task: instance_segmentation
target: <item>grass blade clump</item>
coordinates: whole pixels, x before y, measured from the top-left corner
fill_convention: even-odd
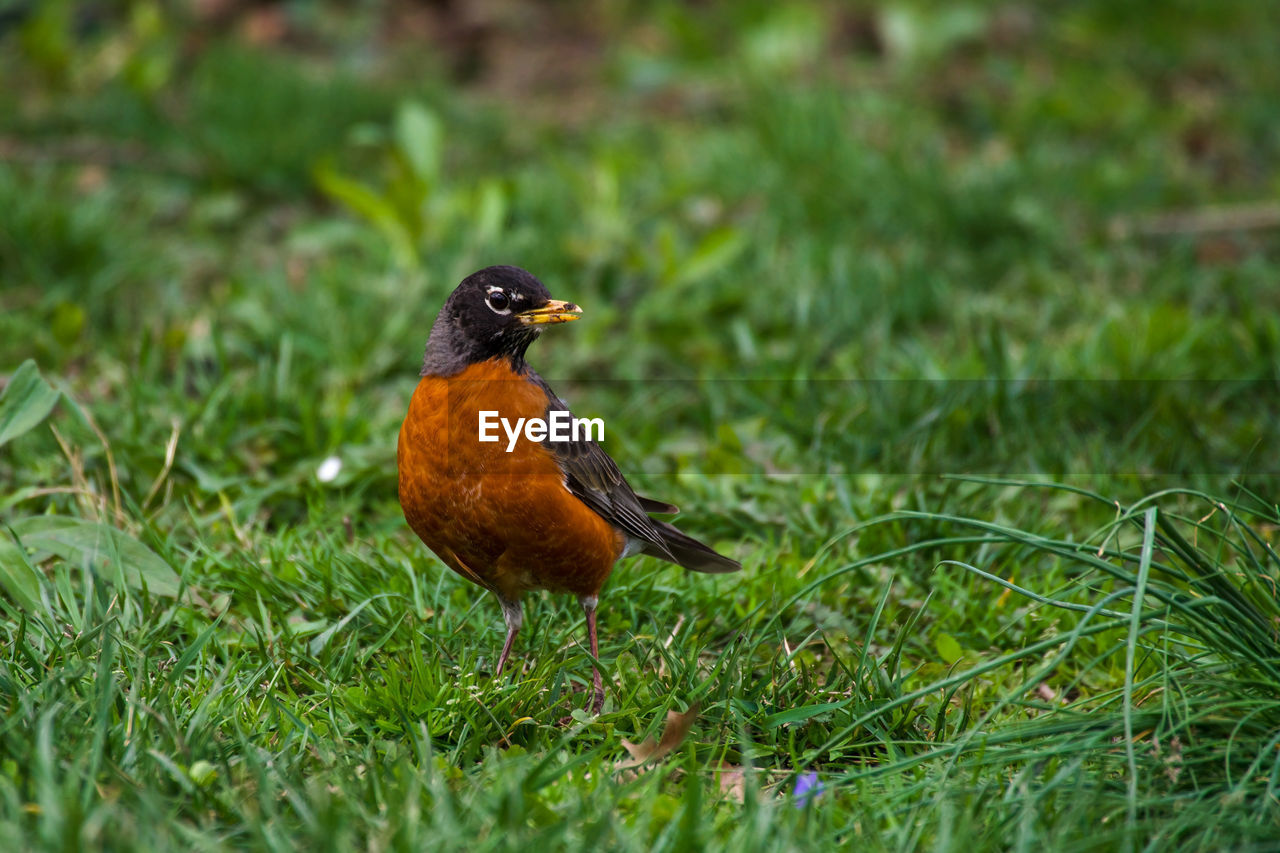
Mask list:
[[[875,703],[810,755],[813,761],[897,703],[941,697],[928,747],[842,773],[845,786],[898,777],[915,767],[932,768],[920,784],[898,792],[904,808],[920,809],[921,796],[975,807],[992,797],[990,770],[1009,781],[1002,807],[986,813],[989,819],[1009,822],[1003,829],[1042,832],[1060,823],[1077,842],[1088,845],[1144,837],[1204,844],[1218,838],[1244,842],[1266,838],[1280,815],[1273,798],[1280,778],[1280,607],[1273,593],[1279,565],[1269,539],[1280,524],[1275,508],[1243,490],[1232,500],[1177,488],[1155,494],[1133,504],[1081,542],[949,514],[901,511],[871,524],[910,523],[982,531],[988,561],[1025,578],[1018,584],[989,569],[956,560],[939,560],[938,567],[956,566],[1040,611],[1054,610],[1059,629],[1008,653],[923,683],[889,702]],[[982,697],[973,726],[948,722],[957,705],[969,716],[974,695]],[[1057,577],[1065,573],[1071,580],[1049,593],[1037,590],[1036,576]],[[1081,832],[1089,823],[1100,827],[1096,838]],[[1060,490],[1067,487],[1022,484],[1022,488]],[[1105,508],[1115,503],[1092,495]]]

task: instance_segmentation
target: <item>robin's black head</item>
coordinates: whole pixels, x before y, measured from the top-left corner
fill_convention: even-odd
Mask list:
[[[492,266],[474,273],[463,280],[446,301],[434,324],[427,345],[421,375],[449,376],[456,374],[468,365],[500,356],[509,357],[516,370],[524,370],[523,354],[545,325],[570,321],[578,318],[580,310],[576,305],[551,299],[546,287],[529,272],[513,266]]]

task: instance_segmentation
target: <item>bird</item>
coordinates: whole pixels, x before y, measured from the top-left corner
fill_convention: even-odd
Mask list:
[[[650,516],[677,514],[677,506],[637,495],[610,456],[586,430],[548,432],[545,438],[527,428],[511,442],[505,432],[521,418],[549,420],[553,412],[569,412],[568,407],[526,360],[527,349],[545,328],[579,319],[583,310],[576,304],[552,299],[546,285],[519,266],[489,266],[465,277],[445,301],[430,330],[418,382],[397,439],[398,496],[407,524],[429,549],[452,571],[497,596],[507,630],[494,677],[502,675],[523,621],[522,597],[532,589],[575,595],[584,611],[592,660],[591,714],[601,714],[605,694],[599,669],[596,613],[602,588],[619,560],[636,555],[652,555],[698,573],[725,573],[741,570],[741,564],[687,535],[668,522]],[[506,420],[498,441],[481,441],[480,421],[486,412]]]

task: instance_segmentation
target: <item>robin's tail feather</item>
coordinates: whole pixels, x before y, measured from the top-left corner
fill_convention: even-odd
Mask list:
[[[718,553],[706,545],[685,534],[671,524],[654,519],[652,523],[663,539],[663,543],[670,555],[676,557],[676,563],[689,570],[706,573],[726,573],[741,570],[741,563]],[[664,559],[671,559],[668,555],[663,553],[656,545],[644,548],[644,553]]]

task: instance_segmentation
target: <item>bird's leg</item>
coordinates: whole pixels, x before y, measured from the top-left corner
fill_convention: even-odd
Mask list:
[[[604,692],[601,676],[595,662],[598,658],[598,646],[596,616],[598,596],[581,596],[580,602],[585,614],[589,637],[590,650],[593,658],[593,686],[592,699],[590,707],[592,714],[597,715],[601,712],[604,702]]]
[[[521,628],[523,619],[521,601],[509,599],[498,595],[507,629],[506,636],[494,677],[501,676],[513,645],[516,636]]]

